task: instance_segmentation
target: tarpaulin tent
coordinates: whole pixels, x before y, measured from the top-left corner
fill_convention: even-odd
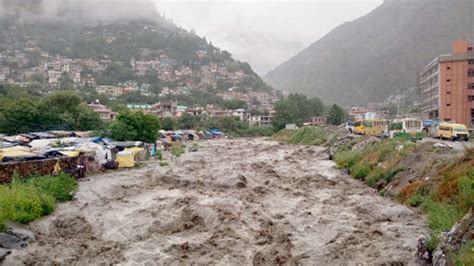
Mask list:
[[[124,151],[117,153],[116,162],[118,163],[118,167],[121,168],[131,168],[135,166],[134,154],[133,151]]]
[[[125,141],[121,142],[116,141],[109,143],[114,146],[126,148],[135,147],[143,147],[145,146],[143,142],[137,141]]]
[[[0,150],[0,160],[2,160],[7,157],[11,158],[18,157],[30,157],[37,156],[37,154],[33,153],[30,148],[22,146],[12,146],[14,147],[2,148]]]
[[[129,151],[133,153],[135,162],[139,162],[145,160],[146,154],[146,150],[144,148],[140,147],[131,147],[133,148],[128,148],[123,151],[127,152]]]
[[[78,157],[80,155],[80,151],[61,151],[59,152],[66,156],[71,157]]]

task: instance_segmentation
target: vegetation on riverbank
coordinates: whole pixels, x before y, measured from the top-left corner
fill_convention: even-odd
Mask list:
[[[432,251],[438,246],[440,234],[451,229],[455,223],[462,219],[474,204],[474,149],[466,149],[463,156],[459,158],[449,152],[437,156],[451,158],[445,161],[436,160],[435,156],[441,152],[432,143],[422,144],[414,144],[405,140],[390,140],[376,141],[358,144],[354,149],[351,144],[340,148],[334,158],[339,167],[348,169],[351,176],[362,181],[368,185],[377,189],[384,195],[388,187],[399,188],[394,198],[407,205],[420,208],[427,216],[427,224],[433,232],[427,247]],[[457,251],[453,251],[453,259],[462,262],[458,265],[469,265],[468,261],[473,258],[469,254],[465,255],[466,243]]]
[[[428,224],[433,232],[431,239],[430,247],[433,248],[438,244],[438,237],[440,233],[451,229],[453,225],[463,217],[474,205],[474,149],[466,149],[463,156],[457,160],[441,164],[437,169],[438,175],[430,179],[422,179],[407,186],[397,195],[398,199],[403,202],[412,206],[420,207],[427,215]],[[461,256],[460,259],[465,258],[470,256]]]
[[[336,154],[335,159],[338,166],[349,169],[350,174],[355,178],[361,180],[371,187],[375,187],[383,179],[384,184],[389,183],[396,174],[404,168],[400,163],[408,154],[414,150],[415,144],[406,141],[393,139],[380,142],[376,142],[366,146],[360,150],[353,150],[348,147]]]
[[[15,177],[11,184],[0,185],[0,229],[4,229],[4,221],[9,220],[20,223],[27,223],[49,214],[54,211],[56,202],[62,202],[72,200],[78,188],[78,185],[75,179],[69,175],[62,173],[56,176],[43,176],[35,177],[25,180],[21,180]]]
[[[305,127],[293,130],[282,130],[274,134],[273,138],[278,141],[286,142],[290,144],[313,145],[318,145],[327,146],[333,143],[341,133],[337,129],[333,127],[325,126],[327,127]]]

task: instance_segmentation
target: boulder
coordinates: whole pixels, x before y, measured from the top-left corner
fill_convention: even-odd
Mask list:
[[[463,219],[456,223],[449,232],[442,233],[440,238],[440,242],[437,247],[433,253],[433,265],[440,266],[451,265],[451,254],[457,252],[461,247],[461,246],[469,241],[474,239],[474,221],[473,208],[463,217]]]
[[[15,223],[11,222],[7,223],[7,228],[6,233],[15,236],[21,240],[28,243],[36,240],[34,233],[30,231],[23,226]]]
[[[4,258],[10,254],[11,254],[11,251],[3,248],[0,248],[0,262],[2,262]]]
[[[0,248],[9,249],[14,249],[25,248],[28,244],[17,237],[16,236],[4,233],[0,233]]]

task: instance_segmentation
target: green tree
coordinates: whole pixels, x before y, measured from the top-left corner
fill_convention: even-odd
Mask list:
[[[63,90],[70,90],[74,88],[74,83],[72,79],[70,77],[68,73],[65,72],[64,71],[59,79],[60,85],[60,89]]]
[[[111,138],[121,141],[141,141],[149,143],[153,143],[157,141],[158,131],[161,127],[159,119],[155,116],[150,114],[145,114],[142,112],[136,112],[126,111],[119,114],[116,120],[109,126]]]
[[[289,96],[278,101],[275,105],[275,109],[276,113],[273,122],[274,126],[280,129],[284,128],[286,124],[291,123],[295,123],[298,125],[302,125],[306,121],[311,118],[316,116],[320,116],[323,112],[324,108],[322,101],[318,98],[309,99],[305,96],[300,94],[290,94]]]
[[[198,127],[200,123],[200,117],[196,116],[194,116],[188,113],[184,113],[180,118],[178,118],[176,125],[178,129],[194,129]]]
[[[339,125],[345,122],[345,118],[346,118],[344,110],[342,108],[335,104],[333,104],[329,112],[328,119],[327,117],[327,122],[332,125]]]
[[[38,107],[41,113],[42,118],[40,122],[48,129],[82,130],[97,130],[103,128],[103,123],[97,113],[94,112],[81,102],[83,102],[79,95],[72,91],[58,91],[43,98],[39,103]]]
[[[27,98],[20,98],[20,99],[8,101],[2,106],[2,110],[0,114],[0,133],[13,134],[24,133],[34,131],[38,131],[43,130],[43,126],[41,123],[41,114],[38,107],[37,103],[31,99]]]
[[[173,118],[169,117],[166,117],[161,120],[162,125],[162,129],[165,130],[174,130],[175,126],[175,120]]]

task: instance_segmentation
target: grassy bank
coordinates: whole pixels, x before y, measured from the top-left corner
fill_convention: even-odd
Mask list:
[[[429,247],[432,250],[438,245],[440,232],[448,231],[468,212],[470,207],[474,206],[474,149],[466,149],[464,155],[460,158],[450,153],[439,155],[440,151],[431,144],[415,144],[407,141],[391,139],[367,144],[363,148],[354,149],[351,145],[341,148],[334,158],[339,167],[348,169],[351,176],[362,181],[368,185],[377,189],[383,193],[387,187],[400,187],[394,198],[407,205],[420,208],[427,216],[427,222],[432,231]],[[453,259],[463,262],[458,265],[474,265],[472,250],[470,256],[463,245],[458,255],[453,253]],[[441,158],[445,157],[445,161],[433,159],[437,156]]]
[[[21,180],[18,178],[14,178],[13,182],[9,184],[0,185],[0,228],[4,230],[4,221],[9,220],[20,223],[27,223],[49,214],[54,211],[56,202],[62,202],[72,200],[78,187],[76,180],[72,177],[66,174],[60,174],[56,176],[45,176],[35,177],[25,180]]]
[[[408,154],[414,150],[416,145],[410,142],[399,140],[385,140],[387,141],[373,143],[360,150],[354,150],[349,146],[345,147],[336,154],[335,159],[336,163],[340,167],[349,169],[350,174],[355,178],[363,181],[368,185],[372,187],[379,186],[389,183],[396,174],[404,169],[400,163]]]
[[[405,187],[396,197],[404,203],[412,206],[419,207],[427,214],[428,223],[433,232],[430,245],[432,249],[437,245],[439,236],[441,232],[447,231],[468,212],[470,208],[474,206],[474,149],[466,149],[463,157],[452,162],[440,165],[437,170],[438,175],[430,179],[421,179]],[[474,265],[474,258],[471,252],[471,256],[460,256],[459,259],[463,262],[463,258],[469,259],[469,263],[463,265]]]

